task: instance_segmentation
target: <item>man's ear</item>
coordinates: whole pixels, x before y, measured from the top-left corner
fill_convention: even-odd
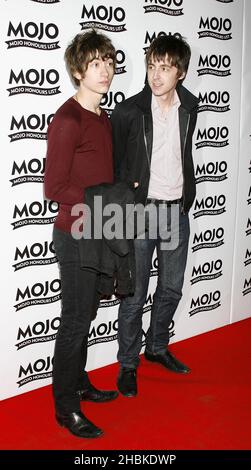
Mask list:
[[[185,78],[186,74],[187,73],[183,72],[182,73],[178,78],[178,80],[183,80]]]
[[[83,77],[83,75],[82,75],[78,72],[77,71],[73,73],[74,78],[79,79],[77,80],[81,80]]]

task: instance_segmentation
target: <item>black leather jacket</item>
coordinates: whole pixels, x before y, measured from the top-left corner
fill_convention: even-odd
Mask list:
[[[111,117],[113,132],[113,144],[115,172],[115,179],[125,181],[131,186],[135,182],[139,182],[139,185],[135,192],[135,203],[140,203],[145,204],[148,192],[152,151],[153,135],[153,124],[151,108],[152,91],[147,83],[143,90],[139,93],[116,105]],[[177,91],[181,104],[179,108],[179,117],[181,148],[183,176],[183,186],[182,207],[183,213],[188,212],[192,205],[196,194],[196,190],[193,161],[192,158],[192,138],[196,123],[198,99],[182,85],[178,84]]]

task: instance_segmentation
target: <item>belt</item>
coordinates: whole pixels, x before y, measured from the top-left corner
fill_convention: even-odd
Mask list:
[[[146,203],[147,204],[153,204],[157,206],[161,205],[170,206],[173,204],[179,204],[181,201],[181,197],[180,199],[170,200],[163,200],[151,198],[147,198]]]

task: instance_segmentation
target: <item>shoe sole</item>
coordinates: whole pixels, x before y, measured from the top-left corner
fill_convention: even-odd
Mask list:
[[[123,395],[124,397],[131,398],[138,396],[137,395],[137,393],[126,393],[120,392],[122,396]]]
[[[118,389],[120,393],[122,396],[130,398],[138,396],[137,395],[137,391],[135,392],[125,392],[121,390],[120,390],[119,386]]]

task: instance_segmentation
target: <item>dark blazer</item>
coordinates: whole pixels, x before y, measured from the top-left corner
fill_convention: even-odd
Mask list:
[[[151,108],[152,91],[147,83],[143,90],[139,93],[116,105],[111,117],[113,133],[113,146],[115,177],[118,180],[126,181],[130,186],[135,182],[139,182],[139,185],[135,192],[135,202],[145,204],[148,192],[150,176],[150,168],[152,152],[153,134],[153,122]],[[183,180],[182,211],[188,212],[195,198],[196,190],[193,161],[192,158],[192,138],[196,123],[198,99],[182,85],[178,84],[177,91],[181,104],[179,108],[179,117]]]

